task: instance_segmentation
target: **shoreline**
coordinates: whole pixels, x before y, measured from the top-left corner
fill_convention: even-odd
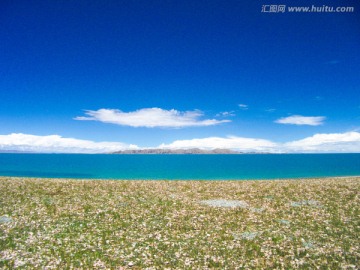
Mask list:
[[[161,181],[168,182],[194,182],[192,181],[199,182],[246,182],[253,181],[257,182],[264,181],[275,181],[273,182],[284,181],[319,180],[341,179],[354,178],[360,180],[360,175],[350,176],[329,176],[309,177],[287,178],[283,178],[245,179],[185,179],[144,179],[110,178],[85,178],[87,177],[82,178],[62,177],[38,177],[30,176],[32,177],[24,176],[6,176],[0,175],[0,179],[10,178],[17,179],[50,180],[78,181],[116,181],[142,181],[157,182],[155,181],[163,182]]]

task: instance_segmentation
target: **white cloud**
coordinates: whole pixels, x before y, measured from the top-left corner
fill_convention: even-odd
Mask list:
[[[176,128],[198,126],[209,126],[216,125],[221,123],[230,122],[230,120],[221,120],[211,119],[199,120],[205,114],[198,110],[181,112],[173,109],[171,110],[166,110],[159,108],[145,108],[131,112],[123,112],[119,110],[111,109],[100,109],[96,111],[88,110],[84,113],[89,116],[76,117],[75,120],[90,120],[127,126],[136,127],[146,127],[150,128],[157,127],[165,127]]]
[[[13,133],[8,135],[0,135],[0,151],[22,151],[31,152],[54,153],[103,153],[116,151],[126,149],[137,149],[137,145],[129,145],[118,142],[96,142],[88,140],[83,140],[72,138],[64,138],[58,135],[41,136],[18,133]]]
[[[360,153],[360,132],[352,132],[340,133],[320,134],[316,134],[310,137],[305,138],[300,140],[289,142],[284,144],[284,150],[292,152],[315,152],[324,153],[328,152],[351,153]]]
[[[309,117],[298,115],[292,115],[294,116],[284,117],[279,119],[275,121],[275,123],[284,124],[303,125],[308,125],[315,126],[322,125],[325,118],[324,116],[309,116]]]
[[[218,148],[229,149],[245,152],[259,152],[282,153],[360,153],[360,132],[353,132],[325,134],[316,134],[310,137],[305,138],[301,140],[293,141],[285,143],[277,143],[264,139],[260,139],[237,137],[233,136],[225,137],[213,137],[185,140],[178,140],[168,144],[161,144],[158,148],[181,149],[199,148],[202,149],[214,149]]]
[[[178,140],[173,142],[169,144],[161,144],[158,148],[183,149],[195,148],[206,149],[214,149],[218,148],[227,149],[231,149],[240,151],[253,152],[276,151],[277,144],[267,140],[262,139],[246,138],[233,136],[229,136],[224,138],[220,137],[212,137],[196,139],[184,140]]]
[[[296,153],[360,153],[360,132],[353,131],[342,133],[316,134],[300,140],[283,143],[276,143],[269,140],[231,136],[225,137],[214,137],[200,138],[185,140],[177,140],[168,144],[162,144],[158,147],[164,149],[188,149],[192,148],[209,149],[214,149],[218,148],[229,149],[245,152]],[[138,146],[119,142],[97,142],[72,138],[64,138],[58,135],[41,136],[17,133],[6,135],[0,135],[0,151],[21,151],[43,153],[105,153],[128,149],[140,149]]]
[[[238,106],[241,108],[239,109],[246,110],[248,109],[248,105],[244,104],[239,104]]]

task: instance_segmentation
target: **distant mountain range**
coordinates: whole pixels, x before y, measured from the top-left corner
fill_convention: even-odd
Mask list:
[[[151,149],[131,150],[125,150],[113,152],[113,154],[242,154],[242,152],[240,152],[228,149],[221,149],[205,150],[197,148],[187,149],[162,149],[155,148]]]
[[[206,150],[197,148],[185,149],[166,149],[153,148],[149,149],[129,150],[124,150],[107,153],[108,154],[270,154],[267,152],[243,152],[227,149],[223,149],[219,148],[211,150]],[[38,154],[42,152],[23,151],[15,150],[0,150],[0,153],[15,153],[22,154],[20,153],[29,154]],[[50,152],[45,152],[48,153]]]
[[[32,153],[34,152],[27,151],[13,150],[0,150],[0,153]]]

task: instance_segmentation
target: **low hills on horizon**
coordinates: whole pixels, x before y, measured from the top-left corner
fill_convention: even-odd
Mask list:
[[[236,151],[229,149],[224,149],[218,148],[210,150],[201,149],[197,148],[185,149],[168,149],[154,148],[150,148],[148,149],[126,150],[117,151],[112,153],[113,154],[245,154],[242,152]]]
[[[179,149],[175,149],[153,148],[149,148],[147,149],[133,149],[121,150],[112,152],[104,153],[98,153],[101,154],[270,154],[267,152],[244,152],[228,149],[218,148],[209,150],[197,148]],[[56,152],[42,152],[32,151],[10,150],[1,150],[0,148],[0,153],[3,154],[7,153],[10,154],[29,154],[54,153],[61,154]]]

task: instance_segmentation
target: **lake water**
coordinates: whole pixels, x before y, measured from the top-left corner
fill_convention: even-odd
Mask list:
[[[251,154],[229,155],[116,155],[106,154],[102,155],[70,154],[0,154],[0,176],[42,177],[70,178],[87,179],[166,179],[171,180],[180,179],[184,180],[193,179],[209,180],[254,179],[299,178],[308,177],[345,176],[360,175],[360,154]]]

